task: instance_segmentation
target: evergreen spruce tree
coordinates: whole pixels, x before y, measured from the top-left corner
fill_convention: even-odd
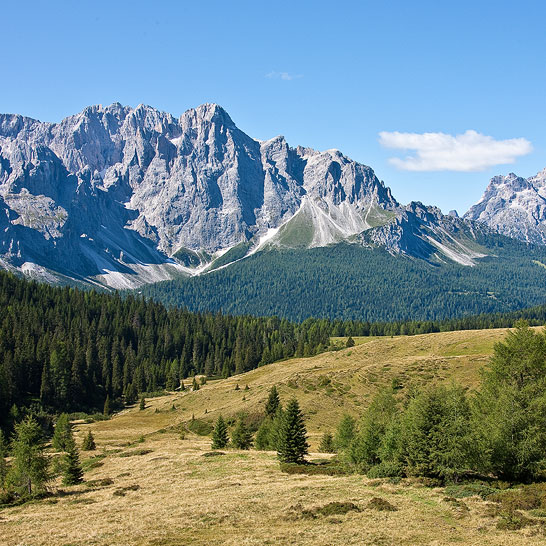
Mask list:
[[[282,419],[282,423],[280,428],[279,441],[277,447],[277,455],[281,462],[288,463],[304,463],[304,456],[308,453],[307,434],[303,416],[298,403],[294,397],[288,403]]]
[[[335,451],[333,436],[330,432],[326,432],[321,436],[321,441],[319,447],[319,451],[323,453],[334,453]]]
[[[139,409],[141,411],[143,411],[146,407],[145,397],[144,399],[143,395],[140,400]]]
[[[45,453],[42,431],[37,421],[31,415],[19,423],[15,425],[15,435],[12,445],[13,462],[7,479],[18,489],[21,494],[31,496],[33,492],[43,489],[50,477],[49,472],[49,460]]]
[[[346,347],[349,348],[355,346],[355,342],[353,338],[350,336],[349,336],[346,342]]]
[[[392,419],[397,412],[396,400],[395,400],[392,389],[386,389],[379,392],[373,399],[370,405],[366,411],[361,421],[358,432],[354,434],[352,439],[346,449],[344,457],[351,465],[356,466],[359,471],[368,472],[371,467],[381,462],[380,451],[384,436],[389,425]],[[340,430],[350,431],[350,426],[346,425],[345,429],[340,426]],[[343,437],[343,432],[341,432],[339,437]],[[349,418],[348,423],[353,418]]]
[[[63,458],[63,478],[62,483],[65,485],[75,485],[83,481],[83,472],[79,457],[79,453],[72,433],[70,433],[67,443],[66,452]]]
[[[87,435],[84,438],[82,444],[82,448],[80,448],[84,451],[92,451],[96,449],[96,446],[92,432],[89,430]]]
[[[7,473],[7,463],[6,459],[7,455],[7,444],[2,430],[0,428],[0,488],[3,488],[5,484]]]
[[[470,408],[463,388],[455,386],[450,387],[441,386],[428,388],[412,398],[401,419],[400,434],[400,459],[407,475],[439,477],[455,481],[470,468],[470,461],[476,448],[476,442],[472,439],[470,427]]]
[[[272,446],[271,436],[272,424],[272,419],[267,418],[262,421],[256,433],[255,440],[255,446],[257,450],[262,450],[264,451],[273,449]]]
[[[229,440],[228,435],[227,426],[221,414],[216,421],[212,436],[212,449],[222,449],[226,447]]]
[[[277,412],[277,410],[280,404],[280,400],[276,386],[274,386],[270,389],[268,399],[266,403],[265,410],[266,416],[271,417],[269,418],[274,418]]]
[[[483,457],[483,469],[509,481],[531,481],[544,477],[546,462],[546,333],[537,333],[524,322],[519,322],[515,330],[508,333],[504,342],[496,345],[490,364],[484,373],[482,387],[477,397],[474,410],[473,427],[476,431]]]
[[[109,416],[110,414],[110,399],[109,395],[107,395],[104,403],[103,412],[104,416]]]
[[[247,450],[252,446],[252,434],[246,425],[244,420],[242,416],[240,416],[234,429],[231,436],[233,446],[238,449]]]
[[[53,448],[57,451],[65,451],[66,449],[68,440],[71,433],[71,425],[68,414],[62,413],[58,418],[55,426],[54,433],[52,439],[52,444]]]
[[[130,405],[135,403],[138,397],[138,395],[136,387],[134,383],[130,383],[127,387],[125,391],[125,401],[127,405]]]
[[[274,417],[271,421],[271,425],[269,435],[269,439],[270,449],[276,450],[280,442],[282,424],[283,424],[284,411],[280,404]]]

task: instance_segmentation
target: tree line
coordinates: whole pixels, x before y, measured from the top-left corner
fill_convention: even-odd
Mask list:
[[[20,418],[20,408],[57,413],[64,411],[102,411],[106,400],[111,409],[136,401],[140,393],[179,389],[182,380],[201,373],[209,377],[225,377],[290,357],[310,356],[337,346],[330,343],[330,336],[407,335],[441,331],[513,326],[518,319],[525,318],[532,324],[545,324],[546,306],[503,314],[485,315],[441,321],[420,321],[371,323],[367,321],[310,319],[297,323],[275,317],[230,316],[219,314],[190,312],[184,309],[168,308],[159,303],[135,296],[84,291],[68,287],[61,288],[20,279],[9,273],[0,273],[0,425],[11,425]]]
[[[102,411],[107,397],[111,408],[122,402],[135,402],[139,393],[178,389],[182,379],[198,374],[225,377],[285,358],[317,354],[328,346],[330,333],[328,323],[319,321],[299,324],[276,318],[234,317],[208,313],[192,313],[182,309],[167,309],[161,304],[138,297],[78,290],[70,287],[61,288],[20,279],[9,273],[0,272],[0,424],[15,420],[19,408],[31,408],[35,413],[43,410],[58,413],[64,411]]]

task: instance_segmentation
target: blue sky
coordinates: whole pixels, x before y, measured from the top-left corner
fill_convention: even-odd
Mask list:
[[[3,55],[0,112],[20,113],[46,121],[57,121],[92,104],[148,104],[176,115],[203,102],[221,103],[241,129],[259,140],[283,134],[291,145],[302,145],[320,149],[337,148],[350,157],[373,167],[402,203],[415,200],[463,212],[480,197],[491,176],[512,171],[527,177],[546,167],[546,3],[542,1],[387,1],[336,2],[182,1],[18,1],[4,0],[1,7]],[[395,145],[414,149],[386,147]]]

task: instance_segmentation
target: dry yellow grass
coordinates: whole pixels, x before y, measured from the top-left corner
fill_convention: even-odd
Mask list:
[[[404,482],[398,485],[357,476],[334,477],[281,474],[274,453],[226,451],[224,456],[204,457],[210,449],[210,440],[190,434],[182,441],[176,427],[194,417],[214,419],[220,412],[226,415],[261,409],[271,384],[278,384],[282,399],[295,394],[308,414],[308,429],[315,438],[321,431],[331,428],[345,409],[358,415],[375,390],[399,376],[404,381],[443,381],[452,379],[476,386],[479,368],[485,363],[495,342],[504,338],[504,329],[479,332],[461,332],[376,340],[339,352],[271,365],[228,380],[211,382],[195,393],[180,393],[148,400],[147,410],[129,409],[104,422],[75,426],[80,440],[90,427],[97,441],[98,451],[83,454],[84,459],[103,454],[102,464],[85,473],[86,484],[63,489],[67,494],[0,511],[0,545],[140,545],[213,544],[414,545],[422,544],[535,545],[546,539],[537,526],[517,531],[499,531],[487,503],[478,499],[464,500],[470,510],[463,513],[444,500],[444,490],[426,488]],[[327,504],[332,501],[354,502],[362,511],[313,519],[302,517],[302,510]],[[372,497],[381,497],[399,509],[394,512],[378,512],[365,507]],[[237,381],[242,390],[233,390]]]
[[[493,350],[493,345],[504,338],[506,329],[479,331],[452,332],[390,338],[377,338],[352,348],[323,354],[310,358],[293,359],[263,367],[222,381],[210,381],[199,391],[159,398],[151,403],[149,408],[135,419],[133,412],[120,416],[133,437],[179,422],[188,422],[193,416],[213,422],[220,413],[228,417],[242,411],[250,413],[262,410],[271,386],[277,385],[282,400],[296,396],[306,415],[308,428],[313,443],[325,431],[334,429],[344,412],[359,416],[380,387],[391,385],[393,378],[400,379],[407,389],[408,385],[452,380],[474,388],[479,384],[479,371],[487,362]],[[99,425],[97,432],[105,441],[120,429],[117,423],[107,422]],[[153,425],[147,426],[145,416],[157,410],[167,413],[154,414]],[[171,413],[173,402],[177,410]],[[241,390],[234,390],[237,383]]]

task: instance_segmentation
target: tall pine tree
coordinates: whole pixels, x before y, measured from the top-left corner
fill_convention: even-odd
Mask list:
[[[304,456],[308,453],[307,434],[303,414],[301,411],[297,400],[293,398],[288,403],[284,412],[279,433],[279,439],[277,447],[277,454],[280,461],[286,463],[302,463],[305,461]]]
[[[38,491],[44,488],[45,484],[50,478],[49,469],[49,460],[45,453],[45,448],[42,431],[37,421],[31,415],[19,423],[15,425],[15,435],[12,445],[13,462],[10,472],[10,483],[13,483],[19,490],[21,494],[30,496],[34,492]]]
[[[63,459],[63,485],[75,485],[81,483],[83,480],[83,472],[79,457],[79,453],[72,433],[71,431],[66,446],[66,452]]]
[[[69,439],[71,435],[71,425],[68,414],[62,413],[58,418],[56,423],[52,440],[52,445],[55,450],[60,451],[65,451],[67,447]]]

